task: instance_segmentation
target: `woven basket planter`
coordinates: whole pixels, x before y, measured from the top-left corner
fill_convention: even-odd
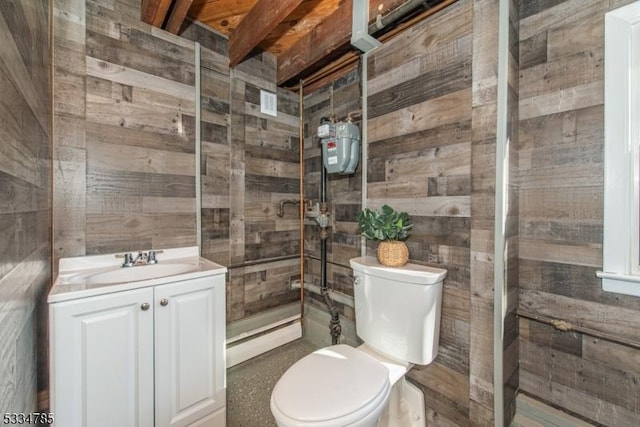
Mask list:
[[[403,241],[381,241],[378,246],[377,251],[377,260],[383,265],[393,267],[399,267],[404,265],[408,262],[409,256],[408,246]]]

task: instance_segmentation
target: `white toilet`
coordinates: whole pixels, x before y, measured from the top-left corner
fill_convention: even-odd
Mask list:
[[[279,427],[326,427],[421,426],[425,425],[422,392],[404,380],[404,375],[413,364],[427,365],[437,356],[443,281],[448,271],[409,263],[403,267],[393,268],[381,266],[374,257],[360,257],[349,260],[354,272],[354,294],[357,334],[365,343],[357,348],[341,344],[323,348],[303,358],[290,367],[278,381],[271,395],[271,411]]]

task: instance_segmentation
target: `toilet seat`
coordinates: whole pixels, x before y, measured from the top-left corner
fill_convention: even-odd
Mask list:
[[[347,345],[333,345],[319,350],[304,357],[288,369],[275,386],[271,398],[271,410],[280,425],[311,426],[315,427],[326,426],[344,426],[356,423],[371,416],[378,416],[383,410],[390,393],[389,371],[384,365],[368,354]]]

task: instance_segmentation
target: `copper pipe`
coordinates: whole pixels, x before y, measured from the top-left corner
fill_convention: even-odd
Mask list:
[[[303,110],[303,82],[301,79],[299,82],[299,169],[300,173],[299,178],[299,186],[300,201],[299,205],[300,211],[300,288],[301,310],[300,315],[301,327],[304,323],[304,275],[305,271],[304,264],[304,222],[305,218],[304,189],[304,133]]]

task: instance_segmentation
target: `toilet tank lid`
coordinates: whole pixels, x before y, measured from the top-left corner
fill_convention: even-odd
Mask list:
[[[435,284],[444,280],[447,274],[447,270],[443,269],[425,266],[417,264],[409,263],[401,267],[389,267],[381,265],[375,257],[365,256],[350,259],[350,264],[354,271],[373,276],[395,281],[423,285]]]

